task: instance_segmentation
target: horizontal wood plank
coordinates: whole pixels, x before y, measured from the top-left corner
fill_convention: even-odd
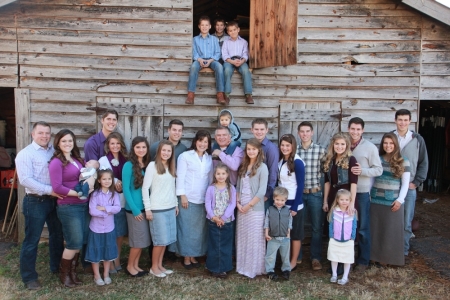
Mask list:
[[[298,49],[300,53],[310,52],[315,53],[319,52],[324,53],[354,52],[358,53],[367,52],[400,52],[404,51],[408,52],[415,51],[420,51],[420,41],[392,41],[388,42],[380,41],[326,41],[298,40]]]
[[[393,122],[395,119],[395,111],[390,111],[392,110],[387,111],[384,113],[373,113],[372,111],[364,109],[360,110],[343,108],[342,111],[343,116],[347,114],[351,116],[343,117],[343,120],[348,121],[352,118],[354,117],[358,117],[362,118],[365,122]],[[412,113],[411,119],[412,123],[417,121],[417,114]]]
[[[95,103],[97,94],[96,92],[88,91],[73,91],[65,89],[61,90],[49,90],[32,89],[30,92],[30,99],[33,101],[51,101],[66,102],[64,101],[71,102],[90,102]]]
[[[69,43],[45,42],[35,42],[19,41],[19,52],[40,53],[68,54],[85,55],[94,55],[128,57],[135,57],[168,58],[191,59],[192,54],[191,47],[146,46],[122,45],[96,44],[92,45],[87,44]]]
[[[42,4],[75,5],[79,6],[79,5],[102,6],[113,6],[136,7],[145,7],[168,8],[192,8],[192,1],[190,0],[130,0],[105,0],[99,1],[87,0],[21,0],[20,3],[37,4],[37,3]]]
[[[169,59],[159,58],[161,59],[149,58],[115,57],[89,56],[83,56],[59,54],[52,54],[42,53],[43,54],[20,53],[20,64],[25,65],[54,66],[59,66],[93,68],[114,69],[141,70],[164,71],[188,71],[191,64],[191,60]]]
[[[424,41],[422,44],[422,49],[424,52],[429,51],[450,51],[450,41],[446,40],[448,41]]]
[[[13,65],[1,64],[0,67],[0,76],[11,76],[18,75],[18,65]]]
[[[347,17],[343,18],[338,16],[299,16],[298,21],[298,26],[301,28],[305,27],[308,28],[353,28],[357,29],[364,28],[377,28],[381,29],[386,28],[388,29],[393,28],[398,28],[419,29],[421,26],[420,18],[416,17],[395,17],[391,18],[383,17]]]
[[[397,52],[375,53],[313,53],[309,53],[299,52],[297,58],[299,63],[335,63],[352,62],[362,64],[395,64],[416,63],[420,63],[421,52],[403,52],[395,53]],[[298,50],[302,51],[301,46]]]
[[[378,100],[353,99],[352,99],[345,99],[341,101],[342,109],[348,110],[352,109],[359,110],[380,111],[386,113],[383,111],[389,111],[394,112],[400,109],[407,109],[411,111],[417,110],[417,101],[397,100],[386,100],[382,99]]]
[[[440,88],[447,88],[450,92],[450,75],[446,75],[448,76],[421,76],[421,80],[420,85],[421,87]]]
[[[17,44],[16,40],[4,39],[6,40],[1,40],[1,46],[0,51],[6,53],[16,53],[17,51]]]
[[[446,85],[445,88],[422,88],[420,94],[421,100],[449,100],[450,98],[450,88],[449,88],[447,83],[447,87]]]
[[[416,40],[420,40],[421,36],[421,29],[382,29],[378,30],[374,29],[364,29],[318,28],[300,28],[298,31],[298,38],[308,40],[340,40],[379,41],[377,40],[385,41]]]
[[[61,117],[71,113],[89,113],[89,110],[87,110],[87,107],[91,107],[95,106],[95,103],[89,102],[56,102],[52,101],[50,102],[46,102],[38,101],[40,102],[31,101],[30,109],[33,113],[40,112],[61,112]],[[68,106],[71,106],[69,111]]]
[[[0,65],[7,64],[17,64],[18,60],[18,54],[15,52],[0,52]]]
[[[421,67],[421,75],[450,75],[450,63],[423,63]]]
[[[158,21],[149,22],[145,20],[132,20],[110,19],[80,19],[57,17],[24,17],[22,18],[18,18],[17,23],[18,28],[32,29],[33,28],[56,28],[60,30],[80,30],[97,31],[120,32],[162,33],[187,34],[192,34],[192,29],[191,22],[183,21]]]
[[[426,51],[428,52],[422,52],[421,58],[423,63],[450,63],[450,51],[430,52]]]
[[[367,4],[363,3],[359,4],[327,4],[299,3],[299,15],[310,16],[340,16],[344,17],[355,16],[417,16],[417,13],[408,6],[402,4],[392,3],[388,4],[387,0],[385,4]]]
[[[170,40],[170,46],[181,46],[190,47],[192,42],[192,34],[178,34],[156,33],[140,33],[116,32],[94,31],[67,30],[51,29],[27,29],[21,28],[17,30],[18,39],[22,41],[40,41],[44,43],[49,42],[71,43],[108,44],[152,46],[168,46],[167,40]]]
[[[0,76],[0,86],[3,87],[18,87],[18,77],[16,76]]]

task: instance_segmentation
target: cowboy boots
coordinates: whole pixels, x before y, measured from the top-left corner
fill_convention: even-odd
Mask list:
[[[188,92],[187,98],[185,102],[187,104],[194,104],[194,100],[195,94],[194,92]]]
[[[61,283],[62,283],[67,287],[76,287],[76,285],[72,280],[70,274],[72,262],[72,260],[70,260],[62,258],[60,264],[59,276]]]
[[[70,272],[70,276],[73,282],[77,285],[81,285],[82,283],[82,282],[77,276],[76,270],[78,266],[79,262],[79,253],[76,253],[73,259],[72,260]]]

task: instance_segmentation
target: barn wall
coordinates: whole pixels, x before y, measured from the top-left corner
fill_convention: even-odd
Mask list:
[[[164,128],[160,135],[165,135],[168,122],[173,118],[180,118],[187,124],[183,141],[187,144],[199,128],[214,128],[221,108],[215,104],[214,78],[212,73],[201,73],[196,94],[195,106],[184,105],[191,54],[192,24],[192,0],[116,0],[94,1],[70,0],[18,0],[17,18],[7,15],[14,22],[4,21],[4,8],[0,8],[0,41],[10,41],[0,48],[0,82],[17,79],[18,68],[14,64],[14,59],[18,60],[20,67],[20,87],[30,90],[30,122],[46,120],[53,124],[54,131],[64,128],[72,129],[77,135],[80,147],[97,129],[96,110],[112,103],[125,103],[131,99],[142,101],[149,99],[162,106],[162,110],[148,109],[147,120],[137,120],[128,114],[121,124],[122,131],[134,124],[151,124],[156,128]],[[240,74],[234,75],[231,108],[243,130],[244,139],[250,137],[250,122],[255,117],[268,118],[270,126],[269,138],[277,140],[278,134],[294,130],[305,117],[302,108],[329,107],[324,103],[332,103],[329,110],[342,116],[342,121],[337,117],[324,116],[320,126],[329,133],[340,129],[345,130],[350,117],[359,116],[366,120],[366,137],[377,143],[383,132],[393,129],[394,111],[400,108],[410,108],[416,123],[419,96],[425,99],[449,99],[449,27],[422,16],[419,12],[390,0],[299,0],[298,19],[298,64],[293,66],[253,69],[254,106],[245,105]],[[160,138],[153,129],[148,134],[153,138]],[[285,114],[291,106],[300,108]],[[14,43],[19,53],[17,58]]]
[[[17,37],[15,27],[15,15],[18,11],[18,3],[13,3],[0,8],[1,17],[0,18],[0,87],[18,87],[18,64],[17,41]]]

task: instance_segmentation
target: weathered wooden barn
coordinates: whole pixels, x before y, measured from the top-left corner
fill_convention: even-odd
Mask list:
[[[16,143],[18,150],[29,143],[30,124],[39,120],[51,122],[54,134],[63,127],[75,131],[78,145],[82,146],[87,138],[98,130],[98,113],[107,108],[116,108],[121,114],[119,129],[129,142],[135,135],[145,135],[152,142],[163,138],[170,119],[179,118],[185,123],[184,142],[188,142],[199,128],[215,128],[220,107],[216,105],[213,73],[201,72],[194,106],[184,105],[192,52],[191,43],[198,16],[206,13],[213,19],[219,15],[229,19],[240,18],[249,20],[241,31],[249,36],[255,105],[245,105],[239,73],[233,76],[234,85],[230,107],[243,131],[244,140],[250,137],[250,122],[255,116],[269,119],[270,128],[269,137],[275,141],[281,133],[294,132],[302,120],[314,121],[317,142],[325,145],[333,133],[347,128],[347,121],[356,115],[366,120],[365,136],[377,144],[383,132],[394,129],[394,111],[405,107],[413,112],[413,129],[417,124],[420,102],[427,100],[450,100],[450,8],[430,0],[404,0],[407,5],[398,0],[213,0],[4,0],[0,9],[0,62],[1,118],[7,120],[8,131],[17,133],[8,139],[10,144]]]

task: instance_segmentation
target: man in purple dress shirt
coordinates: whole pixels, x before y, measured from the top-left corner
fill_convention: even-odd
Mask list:
[[[54,192],[51,185],[49,173],[48,164],[54,152],[53,146],[49,143],[51,138],[51,129],[48,123],[41,121],[33,124],[32,135],[33,142],[18,153],[15,160],[18,177],[21,185],[25,187],[26,194],[23,200],[23,213],[25,220],[25,235],[20,254],[20,274],[24,283],[29,290],[36,290],[41,288],[35,267],[39,242],[44,224],[47,223],[49,235],[49,247],[50,269],[52,273],[57,273],[64,248],[63,239],[62,226],[57,216],[56,209],[56,199],[63,197]]]
[[[117,126],[118,120],[118,114],[116,110],[106,110],[102,115],[101,123],[102,125],[102,130],[96,134],[90,137],[86,142],[84,146],[85,160],[86,162],[90,160],[99,160],[99,158],[105,155],[104,148],[105,141],[109,134],[115,131]]]
[[[267,120],[260,118],[258,118],[252,121],[252,126],[251,130],[254,136],[257,140],[261,142],[262,146],[265,156],[264,163],[267,165],[269,173],[268,185],[264,199],[265,201],[265,210],[266,210],[273,205],[273,201],[272,196],[277,180],[278,176],[278,168],[279,154],[278,147],[270,141],[268,140],[266,136],[269,130]]]
[[[213,158],[213,162],[214,168],[220,161],[224,164],[230,169],[230,183],[236,187],[238,174],[237,173],[239,167],[243,160],[244,156],[243,150],[239,147],[235,147],[231,154],[228,147],[231,143],[231,133],[228,127],[221,126],[216,129],[215,134],[215,138],[216,142],[213,147],[213,150],[212,154]]]
[[[247,41],[240,37],[239,34],[240,29],[237,22],[232,21],[227,24],[227,28],[230,38],[224,41],[221,51],[222,51],[222,58],[224,62],[223,69],[224,67],[225,89],[225,98],[228,104],[230,101],[229,95],[231,94],[231,78],[235,68],[241,74],[244,87],[244,92],[247,104],[254,104],[252,96],[252,79],[247,62],[248,60],[248,45]]]

